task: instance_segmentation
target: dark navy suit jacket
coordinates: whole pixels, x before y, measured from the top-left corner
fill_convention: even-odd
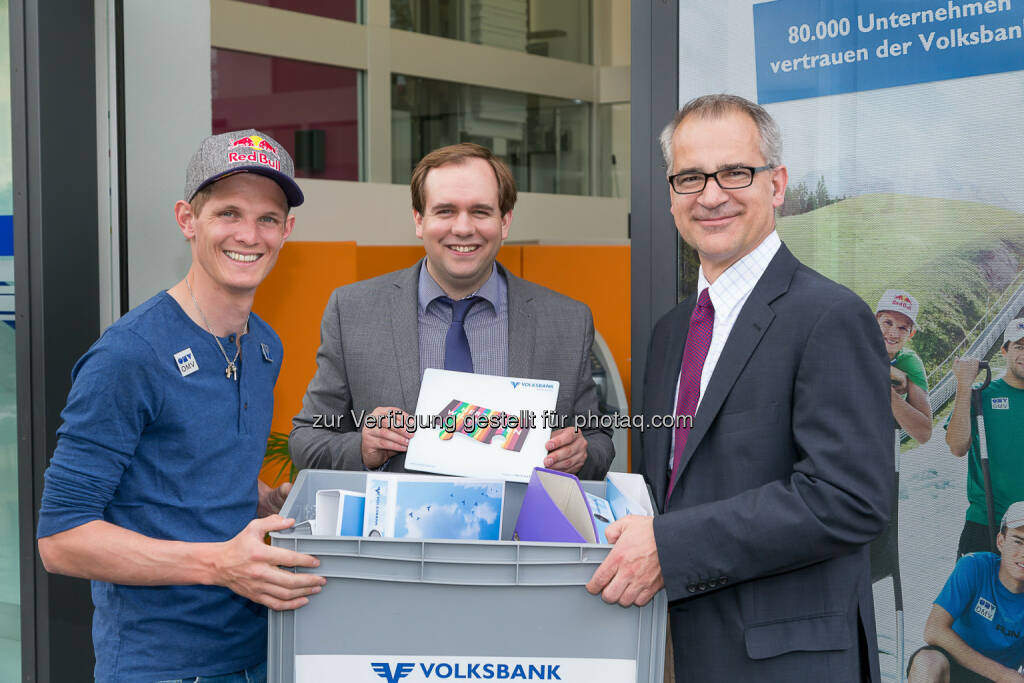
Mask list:
[[[666,500],[671,429],[648,429],[642,436],[641,468],[663,513],[654,520],[656,542],[669,600],[677,681],[878,681],[878,674],[868,545],[886,526],[892,497],[894,463],[888,363],[878,325],[866,304],[852,292],[805,267],[782,245],[744,304],[706,388],[682,457],[681,472],[670,499]],[[643,408],[647,416],[673,414],[675,390],[695,295],[665,315],[654,328],[645,375]]]

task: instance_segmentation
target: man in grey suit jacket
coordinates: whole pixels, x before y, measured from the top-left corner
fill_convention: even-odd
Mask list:
[[[332,295],[324,313],[316,373],[308,387],[301,412],[294,418],[290,441],[291,457],[300,468],[403,470],[410,434],[399,427],[415,409],[424,369],[445,367],[456,304],[469,304],[463,325],[473,372],[559,381],[556,414],[565,417],[567,426],[552,430],[544,466],[577,474],[582,479],[603,479],[614,456],[609,429],[574,429],[574,417],[598,414],[598,393],[591,375],[590,352],[595,330],[588,306],[510,274],[494,260],[503,240],[507,238],[517,192],[511,171],[486,148],[468,142],[435,150],[420,161],[413,173],[411,188],[416,235],[424,242],[426,257],[413,267],[339,288]],[[389,413],[401,418],[357,427],[357,417]]]
[[[672,211],[682,237],[699,252],[698,292],[664,316],[654,328],[645,375],[643,407],[647,414],[677,414],[686,387],[700,386],[691,429],[649,429],[643,434],[641,467],[662,513],[656,517],[627,517],[606,530],[615,547],[587,587],[611,603],[644,604],[662,587],[668,592],[677,681],[878,681],[868,545],[886,526],[894,480],[888,371],[883,342],[870,310],[856,295],[797,262],[774,230],[774,209],[784,200],[787,177],[778,127],[763,108],[736,96],[714,95],[693,100],[681,110],[662,136],[669,172]],[[714,314],[705,356],[695,364],[683,359],[694,356],[709,302]]]

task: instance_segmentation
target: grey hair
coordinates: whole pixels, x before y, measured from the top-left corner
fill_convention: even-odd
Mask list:
[[[731,112],[742,112],[750,116],[757,126],[760,136],[760,150],[767,165],[774,167],[780,166],[782,162],[782,138],[780,129],[777,123],[763,107],[742,97],[728,94],[711,94],[695,98],[686,103],[675,115],[670,123],[662,130],[659,139],[666,166],[666,175],[672,175],[673,169],[672,138],[680,123],[689,115],[694,115],[704,119],[718,119]]]

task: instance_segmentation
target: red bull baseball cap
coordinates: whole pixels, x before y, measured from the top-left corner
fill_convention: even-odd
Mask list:
[[[1024,338],[1024,318],[1017,318],[1010,321],[1004,332],[1003,344],[1012,343]]]
[[[904,290],[893,289],[889,289],[885,291],[880,299],[875,311],[876,314],[885,311],[889,311],[901,313],[909,317],[912,323],[916,326],[916,320],[919,309],[918,303],[914,297]]]
[[[294,180],[294,162],[282,145],[269,136],[254,129],[247,129],[209,136],[202,143],[191,159],[186,172],[184,199],[190,202],[198,191],[231,174],[246,172],[259,174],[276,181],[285,194],[289,207],[300,206],[304,200],[303,193]]]

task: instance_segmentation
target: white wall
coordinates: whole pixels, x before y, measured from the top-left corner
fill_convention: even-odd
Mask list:
[[[296,228],[290,240],[307,241],[355,241],[363,245],[387,245],[420,244],[414,233],[409,187],[401,185],[309,179],[298,179],[307,201],[295,210]],[[520,193],[513,217],[509,242],[538,242],[548,244],[628,244],[628,203],[626,199],[530,193]]]
[[[189,250],[173,218],[173,204],[182,197],[186,165],[201,140],[211,133],[212,110],[211,105],[210,13],[209,0],[131,0],[124,3],[124,35],[126,170],[125,189],[127,197],[129,290],[130,306],[138,305],[159,290],[171,286],[186,273],[190,260]]]

